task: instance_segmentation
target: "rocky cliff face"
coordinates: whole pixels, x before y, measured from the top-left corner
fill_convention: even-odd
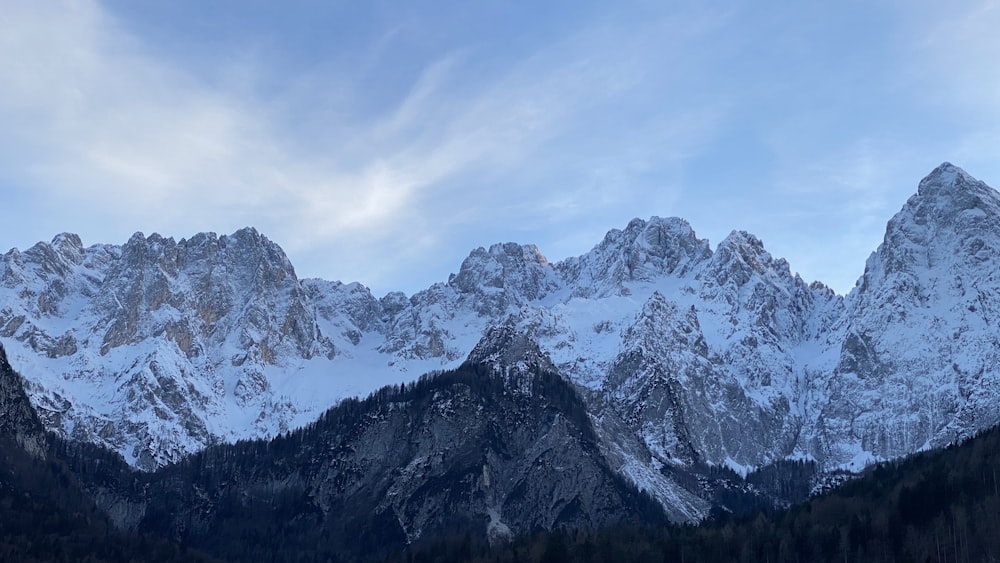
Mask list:
[[[706,510],[665,477],[669,469],[721,464],[743,472],[784,459],[814,459],[826,470],[849,468],[942,444],[998,422],[997,334],[991,328],[999,310],[1000,281],[993,266],[1000,243],[1000,195],[948,163],[933,171],[888,226],[885,241],[869,260],[856,289],[843,298],[819,283],[807,284],[751,234],[735,231],[713,249],[682,219],[635,220],[611,232],[588,254],[551,264],[534,246],[509,243],[474,250],[450,279],[409,297],[397,292],[378,298],[360,284],[298,279],[282,250],[250,228],[228,236],[204,234],[182,241],[137,235],[123,246],[83,246],[78,237],[66,234],[22,252],[12,250],[0,259],[0,333],[47,427],[72,438],[106,444],[138,466],[150,469],[216,442],[271,435],[306,423],[340,399],[416,378],[427,371],[456,368],[470,356],[500,372],[532,366],[559,373],[585,397],[601,454],[614,468],[690,519]]]
[[[485,366],[470,363],[401,388],[387,388],[363,401],[349,400],[331,410],[307,428],[274,440],[211,448],[181,463],[143,478],[150,483],[131,493],[146,509],[134,529],[163,534],[195,544],[212,545],[235,528],[279,527],[283,536],[308,543],[344,556],[356,557],[427,538],[460,536],[466,533],[498,543],[538,529],[594,528],[637,517],[652,522],[664,520],[657,503],[634,489],[603,461],[583,403],[562,377],[532,368],[498,373]],[[283,541],[262,536],[245,539],[273,544]]]
[[[4,295],[0,318],[1,331],[31,382],[28,390],[48,427],[65,436],[102,444],[119,451],[139,467],[152,468],[216,440],[248,435],[266,435],[289,427],[296,410],[278,404],[269,374],[317,357],[327,359],[335,356],[335,345],[320,333],[314,308],[281,248],[249,228],[227,237],[204,234],[180,241],[136,233],[123,247],[96,246],[85,249],[76,235],[58,235],[50,244],[40,243],[23,253],[13,250],[2,257]],[[236,417],[245,427],[234,435],[224,421]]]
[[[0,346],[0,469],[4,494],[52,502],[56,513],[69,507],[102,525],[101,510],[119,530],[173,540],[236,560],[263,560],[287,549],[323,558],[367,559],[416,541],[465,536],[501,543],[538,530],[597,528],[625,521],[666,522],[666,516],[655,499],[638,491],[606,463],[583,401],[568,382],[531,361],[543,356],[536,346],[515,335],[497,330],[478,347],[483,353],[517,361],[490,365],[467,362],[458,369],[425,376],[410,385],[384,388],[364,400],[347,399],[306,427],[272,439],[211,446],[179,462],[151,472],[136,472],[112,452],[85,442],[69,442],[47,435],[23,389],[24,382],[10,367]]]
[[[629,294],[629,286],[636,283],[661,281],[665,278],[684,278],[701,267],[712,255],[708,241],[698,239],[689,224],[682,219],[653,217],[648,221],[634,218],[623,231],[613,230],[589,253],[577,258],[571,258],[557,264],[556,268],[565,285],[572,288],[571,294],[575,297],[603,297]]]
[[[31,456],[44,458],[46,451],[45,429],[30,402],[24,391],[24,382],[9,364],[4,349],[0,346],[0,435],[2,440],[9,440],[17,447],[22,449]]]
[[[997,192],[953,165],[943,164],[922,181],[916,194],[888,224],[884,241],[868,261],[857,287],[847,298],[838,361],[829,380],[828,400],[820,415],[822,441],[831,444],[829,454],[835,457],[846,448],[886,460],[921,449],[942,446],[1000,422],[1000,370],[1000,337],[996,330],[1000,301],[1000,276],[994,266],[1000,251],[1000,199]]]

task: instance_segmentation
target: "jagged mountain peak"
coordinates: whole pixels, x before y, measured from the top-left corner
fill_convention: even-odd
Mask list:
[[[528,262],[534,262],[543,265],[549,264],[547,260],[535,244],[522,244],[511,242],[492,244],[488,250],[489,255],[500,257],[511,257],[515,259],[521,259]]]
[[[921,181],[918,191],[888,223],[884,240],[868,260],[862,278],[846,300],[843,336],[828,419],[850,420],[857,443],[846,449],[852,452],[862,450],[884,459],[953,441],[971,428],[984,428],[997,423],[996,395],[1000,344],[995,328],[1000,312],[1000,277],[995,266],[1000,257],[1000,194],[954,165],[945,162]],[[859,415],[843,405],[842,397],[864,395],[874,398],[875,409]]]
[[[732,284],[738,287],[744,286],[756,277],[763,276],[775,277],[788,281],[793,279],[788,262],[781,258],[776,259],[766,250],[762,241],[754,235],[742,230],[734,230],[724,239],[718,245],[708,264],[709,277],[720,286]],[[795,277],[797,285],[805,286],[804,282]]]
[[[176,244],[183,245],[189,244],[199,246],[208,243],[216,242],[224,246],[229,242],[268,247],[277,245],[250,225],[237,230],[230,234],[219,234],[213,231],[205,231],[199,232],[189,237],[176,240],[171,236],[165,236],[157,232],[151,233],[148,237],[141,231],[135,231],[124,246],[135,245]],[[78,239],[77,235],[63,233],[62,235],[57,235],[56,240],[65,237],[74,237]]]
[[[746,231],[740,230],[734,230],[724,239],[717,246],[714,257],[716,262],[724,262],[734,259],[745,264],[755,271],[761,271],[765,267],[771,264],[773,260],[769,252],[765,249],[763,241],[756,236]]]
[[[184,289],[192,282],[201,294],[218,293],[224,286],[230,292],[245,292],[250,300],[276,289],[296,293],[300,291],[294,269],[282,248],[248,226],[230,235],[218,235],[213,232],[205,232],[177,241],[172,237],[164,237],[157,233],[145,237],[141,232],[135,233],[121,249],[121,259],[112,264],[108,276],[109,280],[120,279],[131,279],[130,286],[137,288],[142,286],[148,294],[150,283],[158,283],[161,287],[180,284],[176,289]]]
[[[921,181],[918,191],[888,223],[883,242],[867,262],[865,272],[856,289],[859,295],[871,291],[873,287],[890,283],[905,293],[925,300],[932,278],[961,276],[972,268],[1000,257],[1000,193],[950,163],[944,163]],[[939,267],[949,263],[952,267]],[[934,272],[930,277],[924,274]]]
[[[625,230],[626,234],[644,234],[651,235],[656,238],[646,237],[646,241],[651,247],[662,246],[668,237],[660,236],[664,234],[669,233],[676,237],[690,237],[693,233],[693,229],[687,220],[677,217],[669,217],[651,216],[647,221],[640,218],[635,218],[630,221]]]
[[[77,262],[81,261],[84,249],[81,238],[77,234],[64,232],[57,235],[51,240],[51,246],[63,255]]]
[[[135,232],[122,247],[124,255],[133,254],[142,254],[152,257],[179,249],[184,253],[193,253],[197,256],[213,257],[218,251],[226,249],[235,254],[242,252],[249,257],[259,258],[263,256],[271,257],[282,266],[290,268],[291,264],[282,248],[252,227],[244,227],[228,235],[220,235],[214,232],[200,232],[188,238],[175,239],[155,232],[146,237],[142,231]]]
[[[989,192],[994,191],[984,183],[973,177],[963,169],[948,162],[944,162],[933,170],[919,182],[917,195],[927,197],[950,193],[973,192]]]
[[[733,248],[740,249],[743,254],[761,254],[765,252],[763,242],[756,236],[744,230],[734,230],[729,233],[725,239],[719,243],[718,248]]]
[[[650,297],[644,302],[632,325],[626,330],[623,341],[627,349],[646,349],[646,353],[653,351],[657,357],[664,357],[676,349],[695,350],[703,356],[707,355],[707,349],[694,306],[684,308],[668,298],[659,291],[654,291]]]
[[[484,287],[502,289],[520,281],[524,275],[537,275],[542,271],[551,267],[536,245],[508,242],[494,244],[488,249],[480,247],[472,251],[462,264],[458,273],[450,277],[449,284],[464,292],[471,292]]]
[[[520,244],[507,242],[491,245],[489,249],[480,247],[472,251],[462,264],[458,273],[450,276],[447,285],[448,289],[456,292],[482,316],[503,315],[511,306],[515,308],[543,297],[559,288],[560,284],[556,271],[534,244]],[[433,288],[414,297],[419,301],[430,299],[445,288]]]
[[[918,225],[945,226],[961,227],[967,225],[975,226],[985,221],[993,225],[1000,213],[1000,194],[995,190],[958,167],[946,162],[935,169],[920,182],[917,194],[910,198],[898,217],[902,219],[907,219]]]
[[[84,249],[79,235],[68,233],[62,233],[55,236],[49,243],[39,242],[24,252],[26,260],[36,264],[41,267],[40,274],[65,275],[75,266],[81,263],[84,257]],[[16,257],[20,261],[22,257]]]
[[[653,215],[649,220],[632,219],[624,231],[611,230],[602,243],[608,249],[619,248],[629,254],[634,259],[643,259],[644,263],[660,259],[667,273],[671,273],[686,259],[704,259],[711,253],[708,242],[697,238],[693,229],[686,220],[675,217],[662,218]]]
[[[219,244],[224,247],[231,246],[243,249],[254,250],[276,258],[282,263],[284,267],[291,268],[291,264],[281,247],[256,230],[254,227],[244,227],[229,235],[223,235],[219,237]]]
[[[524,373],[530,370],[556,372],[550,356],[542,351],[538,344],[527,332],[520,330],[516,319],[512,316],[503,323],[489,327],[468,356],[467,362],[488,366],[497,373]]]
[[[666,276],[683,277],[697,269],[698,265],[708,260],[712,254],[708,241],[698,238],[688,222],[679,218],[662,218],[654,216],[648,220],[632,219],[624,230],[614,229],[608,232],[602,241],[586,254],[560,262],[556,267],[571,286],[575,286],[574,295],[581,296],[627,294],[628,290],[623,285],[633,282],[649,282]]]
[[[113,447],[138,466],[152,468],[212,441],[207,429],[219,423],[214,413],[251,419],[246,432],[274,433],[296,411],[289,409],[273,420],[266,416],[277,399],[273,375],[318,356],[332,359],[335,345],[319,328],[316,309],[282,249],[249,227],[227,236],[201,232],[186,240],[135,232],[124,245],[83,247],[76,235],[59,235],[50,243],[39,243],[21,255],[5,254],[0,265],[6,292],[0,314],[0,335],[19,343],[20,352],[30,350],[50,358],[65,358],[64,373],[35,372],[30,375],[46,384],[32,391],[34,401],[51,406],[47,422],[54,431]],[[98,403],[87,398],[94,394],[106,393]]]

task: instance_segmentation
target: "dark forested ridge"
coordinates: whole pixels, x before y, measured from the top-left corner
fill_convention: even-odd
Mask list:
[[[0,446],[0,556],[0,561],[16,562],[37,561],[95,562],[108,561],[216,561],[204,553],[153,534],[128,532],[117,529],[84,490],[79,478],[59,459],[42,460],[25,454],[4,438]]]
[[[34,456],[10,439],[4,443],[3,469],[22,478],[2,480],[12,485],[6,506],[48,517],[67,511],[73,526],[60,522],[26,528],[94,545],[97,559],[129,560],[133,543],[160,545],[146,559],[194,558],[201,551],[226,560],[257,561],[277,560],[348,561],[384,557],[413,541],[462,534],[481,542],[498,542],[539,529],[592,529],[631,519],[649,523],[666,522],[661,506],[609,468],[598,450],[594,431],[579,394],[558,375],[541,370],[502,375],[481,365],[468,364],[457,370],[428,375],[411,384],[387,387],[362,400],[346,400],[307,427],[269,440],[215,446],[151,474],[133,471],[117,455],[92,445],[32,434],[18,437],[42,444]],[[33,416],[15,373],[9,372],[10,403],[20,418]],[[9,545],[38,544],[14,525],[3,527],[2,535]],[[78,560],[82,552],[71,546],[42,553],[37,559]],[[108,554],[94,536],[124,551]],[[23,497],[41,501],[37,509],[17,502]]]
[[[216,446],[152,474],[133,471],[115,454],[92,445],[46,436],[27,402],[19,379],[0,355],[0,543],[0,561],[193,561],[213,559],[237,561],[771,561],[984,561],[1000,559],[1000,430],[990,430],[960,445],[876,467],[838,489],[785,510],[774,510],[774,499],[805,499],[816,468],[809,463],[783,462],[741,479],[725,470],[705,467],[675,478],[710,480],[717,504],[728,507],[702,526],[667,526],[658,505],[608,468],[597,451],[596,437],[578,394],[556,374],[538,370],[519,375],[501,375],[473,363],[454,371],[428,375],[411,384],[386,388],[365,399],[345,401],[308,427],[270,440]],[[501,505],[505,521],[490,522],[482,515]]]
[[[499,550],[461,538],[418,545],[387,561],[428,562],[463,561],[502,562],[607,562],[628,561],[651,562],[672,561],[697,562],[792,562],[809,561],[852,562],[913,561],[958,562],[1000,561],[1000,428],[994,428],[958,445],[870,468],[861,477],[809,501],[769,515],[763,512],[745,517],[719,516],[699,526],[650,526],[639,524],[618,525],[597,530],[542,532],[523,537]]]
[[[542,371],[504,377],[473,363],[457,370],[429,375],[412,384],[384,388],[366,399],[345,401],[307,427],[269,441],[252,441],[213,447],[155,473],[143,487],[146,509],[135,528],[188,542],[214,554],[244,560],[284,559],[294,553],[320,560],[349,560],[388,553],[418,539],[461,533],[485,542],[498,535],[525,533],[535,529],[571,529],[599,527],[634,517],[645,522],[665,522],[661,507],[608,468],[597,450],[596,439],[580,397],[560,376]],[[491,510],[504,514],[502,524],[486,520]]]
[[[90,445],[73,446],[51,435],[46,435],[24,392],[20,377],[9,367],[4,350],[0,348],[0,481],[0,561],[18,562],[45,561],[88,562],[123,561],[214,561],[202,553],[154,535],[123,531],[116,528],[106,514],[97,507],[85,483],[87,476],[80,474],[66,462],[71,459],[81,466],[94,466],[106,459],[117,472],[128,469],[117,455]]]

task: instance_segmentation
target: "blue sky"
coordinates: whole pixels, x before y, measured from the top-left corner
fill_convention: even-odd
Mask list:
[[[0,0],[5,22],[0,41],[0,184],[5,192],[0,248],[25,248],[62,231],[77,232],[86,243],[123,243],[135,230],[180,238],[204,231],[228,233],[250,224],[286,249],[300,276],[363,282],[379,295],[391,290],[414,292],[453,273],[471,249],[503,241],[535,243],[551,261],[585,253],[611,228],[623,228],[632,217],[681,216],[714,245],[735,228],[754,233],[808,281],[819,279],[843,294],[851,288],[882,237],[885,223],[915,190],[918,180],[943,161],[951,161],[993,186],[1000,186],[1000,79],[995,59],[1000,50],[1000,2],[992,1],[751,2],[747,1],[611,2],[391,2],[138,0],[25,2]]]

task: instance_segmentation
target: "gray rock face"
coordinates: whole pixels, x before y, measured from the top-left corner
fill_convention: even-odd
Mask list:
[[[9,364],[4,349],[0,346],[0,435],[5,440],[11,440],[31,455],[35,457],[44,457],[46,452],[45,430],[42,424],[24,391],[24,382]]]
[[[571,258],[559,263],[557,269],[567,284],[573,288],[573,294],[582,297],[603,296],[623,293],[628,291],[624,284],[637,281],[654,281],[665,276],[684,277],[712,256],[708,241],[698,239],[688,223],[682,219],[652,217],[648,222],[637,218],[631,221],[624,231],[612,230],[591,252],[578,258]]]
[[[453,287],[462,295],[468,295],[471,299],[471,308],[481,315],[496,315],[504,313],[510,305],[519,306],[541,298],[559,287],[551,266],[535,245],[495,244],[488,251],[481,248],[475,250],[465,259],[458,273],[450,278],[448,285]]]
[[[540,528],[589,528],[611,524],[632,517],[657,518],[654,503],[642,499],[602,460],[583,405],[561,377],[536,370],[502,376],[469,363],[461,369],[422,380],[404,390],[390,389],[363,401],[349,401],[325,414],[312,426],[265,446],[260,443],[210,449],[163,473],[174,479],[149,476],[155,483],[143,488],[149,507],[138,529],[161,532],[165,523],[176,534],[195,542],[258,506],[255,499],[296,498],[295,517],[285,526],[304,534],[330,533],[348,549],[357,549],[364,537],[403,542],[468,532],[497,541]],[[343,522],[358,521],[357,535],[342,531]]]
[[[708,356],[708,349],[693,309],[685,313],[659,293],[654,293],[644,306],[634,324],[627,329],[623,339],[628,345],[617,357],[604,384],[603,390],[623,414],[626,421],[646,438],[647,444],[661,459],[690,464],[700,459],[703,444],[697,444],[687,415],[704,409],[707,390],[716,390],[727,383]]]
[[[77,235],[58,235],[50,244],[40,243],[22,254],[13,250],[2,258],[4,295],[0,318],[2,335],[47,358],[70,360],[59,365],[60,373],[35,373],[49,380],[35,380],[29,390],[48,427],[63,435],[106,445],[141,467],[152,468],[219,439],[211,429],[213,412],[225,411],[231,403],[244,410],[267,411],[274,400],[266,370],[296,358],[331,357],[336,353],[332,342],[320,333],[312,305],[281,248],[249,228],[228,236],[203,234],[181,241],[137,233],[122,247],[95,246],[85,249]],[[288,413],[277,416],[277,426],[287,425]],[[259,428],[255,434],[264,436],[275,430]]]
[[[555,372],[555,367],[549,357],[527,333],[518,329],[515,318],[511,317],[505,324],[495,326],[490,328],[469,355],[468,362],[487,366],[499,374],[521,374],[531,371],[542,371]]]
[[[235,343],[246,355],[229,359],[236,364],[254,356],[266,364],[275,364],[280,356],[299,356],[307,359],[319,354],[333,354],[332,346],[319,335],[313,311],[289,261],[279,247],[251,229],[244,229],[228,237],[202,234],[178,243],[155,234],[147,239],[139,232],[122,248],[121,255],[105,274],[94,310],[101,317],[96,328],[105,330],[100,350],[103,355],[118,347],[159,336],[169,339],[189,358],[199,356],[207,349]]]
[[[940,446],[1000,422],[1000,370],[1000,339],[995,328],[1000,308],[1000,276],[994,266],[1000,250],[1000,195],[952,164],[944,163],[921,182],[918,191],[889,223],[884,241],[868,261],[863,277],[846,301],[843,338],[836,367],[831,377],[828,402],[822,412],[822,440],[830,445],[834,457],[847,443],[880,459],[891,459],[923,448]]]

